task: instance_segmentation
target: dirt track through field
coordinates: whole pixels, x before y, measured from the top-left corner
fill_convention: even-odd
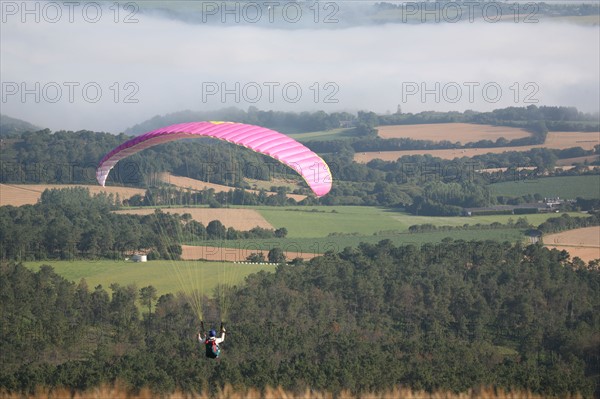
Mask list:
[[[253,253],[262,253],[267,260],[268,250],[253,249],[249,243],[245,248],[206,247],[200,246],[196,246],[182,245],[182,259],[187,260],[191,260],[204,259],[212,261],[219,261],[242,262],[246,261],[246,258]],[[321,254],[308,253],[304,253],[300,251],[289,251],[284,253],[288,261],[298,257],[307,260],[311,259],[317,256],[321,256]]]
[[[237,230],[249,230],[257,226],[262,228],[273,229],[273,226],[255,210],[248,209],[212,208],[159,208],[166,213],[176,213],[181,215],[187,213],[191,214],[193,219],[207,226],[209,222],[216,220],[220,220],[225,227],[232,227]],[[146,215],[154,213],[155,208],[146,208],[142,209],[135,209],[114,211],[117,213],[127,214]]]
[[[476,142],[482,140],[490,140],[494,141],[501,137],[510,140],[528,137],[532,134],[521,128],[463,123],[440,123],[438,124],[400,125],[382,126],[377,127],[378,135],[383,138],[408,138],[416,140],[430,140],[436,142],[444,140],[465,144],[471,142]]]
[[[513,151],[527,151],[533,148],[541,148],[564,149],[574,147],[580,147],[586,150],[591,150],[596,145],[600,144],[600,134],[597,132],[549,132],[545,144],[529,146],[509,147],[483,148],[455,149],[425,150],[392,151],[366,152],[356,153],[354,158],[356,162],[362,163],[366,163],[374,159],[380,159],[388,161],[396,161],[399,157],[407,155],[423,155],[428,154],[432,156],[450,160],[455,158],[470,157],[491,153],[501,153]]]
[[[546,235],[543,238],[544,245],[549,248],[555,248],[559,250],[565,250],[569,252],[572,258],[576,256],[587,262],[596,259],[600,259],[600,226],[594,226],[583,228],[570,230],[554,234]]]
[[[125,187],[118,187],[110,186],[104,187],[97,185],[24,185],[0,184],[0,206],[8,205],[19,206],[37,203],[40,198],[42,193],[47,189],[58,189],[78,187],[89,189],[91,195],[96,195],[102,192],[115,195],[118,194],[121,200],[128,199],[137,194],[141,195],[145,195],[145,190],[141,189]]]
[[[228,192],[235,189],[229,186],[228,186],[205,182],[187,177],[175,176],[168,173],[162,173],[160,176],[161,181],[175,186],[180,188],[201,191],[205,189],[213,189],[217,192]],[[299,202],[306,198],[306,195],[292,194],[287,194],[286,196]],[[259,194],[259,190],[246,189],[246,191],[255,194]],[[267,196],[276,195],[276,192],[267,192]],[[275,182],[270,185],[277,185],[277,183]]]

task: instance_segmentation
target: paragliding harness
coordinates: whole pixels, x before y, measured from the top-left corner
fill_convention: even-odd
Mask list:
[[[206,357],[209,358],[215,359],[219,357],[221,352],[219,345],[217,344],[216,337],[212,336],[206,338],[204,343],[205,347]],[[201,332],[204,337],[204,328],[203,321],[201,321]],[[221,334],[225,331],[223,323],[221,323],[220,330]]]
[[[217,343],[216,344],[216,340],[213,336],[213,338],[209,338],[205,340],[206,357],[211,358],[218,358],[220,354],[220,349]]]

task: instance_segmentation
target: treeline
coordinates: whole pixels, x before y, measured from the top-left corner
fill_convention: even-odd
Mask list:
[[[519,217],[516,222],[510,218],[505,224],[498,222],[494,222],[488,225],[478,223],[473,225],[465,224],[462,226],[439,226],[429,223],[417,225],[412,225],[408,228],[409,233],[419,233],[439,231],[450,231],[471,230],[494,229],[505,229],[509,228],[528,229],[532,226],[525,217]]]
[[[566,230],[588,227],[600,225],[600,210],[595,212],[590,212],[590,217],[573,217],[567,214],[564,214],[559,217],[548,219],[537,228],[544,233],[554,233]]]
[[[534,229],[532,224],[528,221],[526,217],[518,217],[516,222],[511,218],[505,224],[498,222],[494,222],[488,225],[478,223],[473,225],[469,224],[465,224],[462,226],[439,226],[428,223],[416,225],[412,225],[408,228],[409,233],[420,233],[438,231],[452,231],[469,230],[492,229],[504,229],[509,228],[528,229],[528,233],[538,235],[541,233],[553,233],[567,230],[600,225],[600,211],[591,211],[587,217],[573,217],[568,214],[563,214],[559,217],[549,218]]]
[[[160,187],[152,187],[147,189],[144,195],[137,194],[123,201],[123,205],[128,206],[154,206],[177,205],[191,206],[200,205],[208,205],[212,208],[217,208],[232,205],[260,205],[275,206],[294,205],[298,203],[296,200],[287,196],[289,190],[284,187],[280,187],[276,188],[276,194],[267,194],[266,190],[261,190],[257,193],[240,188],[233,188],[228,191],[215,192],[214,188],[205,188],[202,190],[194,190],[164,185]],[[300,201],[299,204],[314,202],[313,198],[305,201]]]
[[[534,148],[527,151],[512,151],[496,154],[492,153],[477,155],[472,157],[458,156],[453,160],[444,159],[427,154],[421,155],[405,155],[394,161],[386,161],[379,159],[370,160],[365,166],[369,169],[364,169],[362,164],[355,165],[350,171],[367,171],[371,169],[394,174],[387,177],[398,182],[405,182],[415,177],[423,179],[442,178],[448,181],[452,180],[469,179],[482,183],[487,183],[529,178],[539,176],[543,173],[548,175],[559,174],[569,175],[582,174],[581,170],[559,172],[553,171],[558,159],[580,157],[595,154],[594,150],[587,151],[580,149],[558,150],[542,148]],[[349,166],[345,157],[331,158],[336,171],[343,169],[337,165]],[[506,172],[484,172],[489,168],[507,168]],[[516,170],[523,167],[534,167],[534,170]],[[347,178],[351,181],[351,175],[346,174]]]
[[[75,285],[57,276],[48,266],[35,273],[17,264],[1,264],[0,306],[3,329],[0,338],[0,389],[33,393],[37,387],[65,386],[77,391],[120,379],[131,391],[148,387],[158,394],[178,389],[187,392],[212,392],[229,383],[238,389],[278,386],[297,392],[311,390],[363,392],[381,392],[400,386],[416,389],[462,392],[481,386],[532,391],[543,395],[564,396],[578,392],[586,398],[600,394],[600,347],[595,336],[600,327],[599,305],[600,273],[596,264],[587,267],[577,258],[571,261],[564,251],[550,250],[538,245],[524,247],[507,243],[450,241],[434,245],[396,247],[386,240],[374,245],[366,244],[337,253],[329,253],[304,264],[280,265],[274,273],[262,272],[248,277],[244,285],[229,291],[231,305],[227,322],[228,334],[219,363],[206,359],[195,337],[199,322],[183,297],[166,293],[155,301],[151,289],[111,285],[111,294],[102,287],[88,288],[84,280]],[[218,324],[220,311],[212,301],[204,300],[205,323]],[[142,316],[135,304],[141,304]]]
[[[388,115],[375,115],[376,119],[372,120],[378,125],[416,124],[437,123],[455,123],[453,122],[488,124],[504,126],[523,127],[529,123],[544,122],[552,132],[555,126],[559,132],[564,128],[570,131],[600,131],[600,122],[597,114],[579,112],[575,107],[553,106],[542,106],[530,105],[526,107],[509,107],[486,112],[466,111],[462,113],[456,112],[422,112],[417,114],[405,113],[399,113]]]
[[[225,226],[218,220],[212,221],[206,226],[192,219],[190,214],[171,214],[157,210],[152,214],[146,216],[113,213],[115,201],[113,197],[102,194],[91,197],[87,188],[67,188],[59,190],[44,190],[38,204],[18,207],[8,206],[0,207],[0,259],[35,260],[52,259],[99,258],[120,259],[127,255],[142,250],[148,252],[151,259],[177,259],[181,253],[181,244],[207,240],[218,240],[283,237],[287,236],[287,229],[281,228],[275,230],[256,227],[246,231],[241,231]]]

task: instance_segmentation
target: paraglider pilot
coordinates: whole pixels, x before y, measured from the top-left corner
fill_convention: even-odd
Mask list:
[[[210,330],[207,337],[205,333],[203,321],[201,321],[201,326],[200,330],[198,334],[198,339],[200,343],[205,345],[206,357],[215,359],[220,357],[221,352],[220,345],[225,339],[225,333],[226,331],[223,323],[221,323],[220,330],[220,337],[217,337],[217,332],[213,329]]]

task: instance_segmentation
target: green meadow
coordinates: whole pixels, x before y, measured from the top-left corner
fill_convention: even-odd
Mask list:
[[[378,207],[352,206],[321,206],[293,207],[250,207],[256,209],[264,218],[276,228],[286,227],[288,231],[288,238],[294,238],[327,237],[332,234],[339,233],[349,234],[356,233],[362,236],[368,236],[373,234],[392,230],[406,233],[411,225],[430,224],[437,226],[461,226],[468,224],[472,226],[477,224],[488,225],[496,222],[506,224],[511,218],[515,223],[519,217],[524,217],[530,223],[536,226],[542,223],[548,218],[559,216],[555,214],[507,215],[493,215],[466,217],[448,217],[416,216],[400,211]],[[582,214],[575,212],[569,212],[571,216],[581,216]]]
[[[307,207],[293,206],[291,207],[251,207],[260,213],[274,227],[285,227],[288,231],[288,238],[325,237],[332,233],[353,233],[357,232],[363,235],[369,235],[382,230],[389,230],[400,229],[398,222],[394,220],[384,208],[351,206],[311,206]]]
[[[410,227],[411,225],[428,224],[432,224],[436,226],[463,226],[466,224],[473,226],[478,224],[487,225],[494,223],[508,224],[511,219],[514,223],[520,218],[526,219],[528,223],[537,226],[544,222],[549,218],[560,216],[562,213],[557,214],[553,213],[528,214],[524,215],[487,215],[467,217],[449,217],[415,216],[408,214],[399,212],[392,216],[404,225]],[[579,212],[563,212],[573,216],[586,216]]]
[[[457,230],[453,231],[441,231],[421,233],[409,233],[391,232],[374,235],[340,235],[325,237],[320,237],[256,239],[213,241],[206,241],[194,243],[196,245],[247,250],[269,250],[276,247],[288,252],[288,260],[304,254],[315,253],[321,254],[328,251],[339,252],[348,247],[356,247],[361,243],[376,244],[382,240],[389,240],[395,245],[421,245],[429,243],[436,244],[446,238],[469,241],[474,240],[490,240],[516,242],[523,241],[525,237],[522,230],[512,228],[506,229]]]
[[[600,175],[587,175],[585,176],[563,176],[521,180],[509,182],[496,183],[489,186],[494,195],[516,196],[520,196],[537,193],[545,197],[559,197],[567,199],[575,199],[578,197],[589,199],[598,198],[600,195]]]
[[[275,266],[271,265],[249,265],[219,262],[177,261],[151,261],[140,263],[121,260],[91,260],[57,261],[50,260],[41,262],[25,262],[25,266],[37,271],[41,265],[51,265],[57,273],[69,280],[77,282],[84,278],[91,290],[98,285],[102,285],[107,290],[112,283],[123,285],[135,284],[139,288],[151,285],[157,289],[158,295],[169,293],[184,292],[188,293],[197,289],[201,294],[212,295],[214,288],[220,284],[234,285],[240,283],[248,275],[262,270],[273,271]]]

